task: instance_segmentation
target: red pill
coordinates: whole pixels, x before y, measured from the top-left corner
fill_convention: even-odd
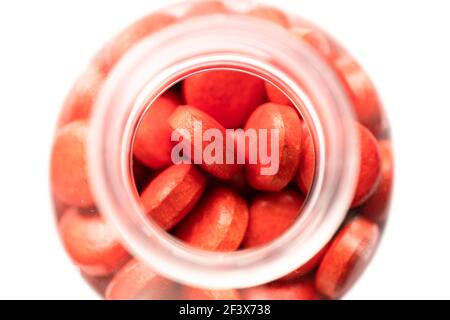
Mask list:
[[[96,214],[82,214],[79,210],[71,208],[66,211],[60,221],[59,226],[59,230],[66,250],[72,259],[82,271],[91,276],[103,276],[111,274],[119,268],[129,257],[127,252],[120,243],[118,238],[111,227],[107,224],[101,216]]]
[[[224,187],[218,187],[209,192],[201,201],[198,205],[175,230],[175,236],[186,243],[200,249],[212,251],[233,251],[238,249],[246,232],[248,223],[248,209],[245,200],[229,189]]]
[[[186,300],[239,300],[241,299],[240,295],[238,291],[234,289],[224,290],[211,290],[195,288],[185,287],[184,298]]]
[[[291,100],[280,90],[269,82],[265,83],[267,97],[268,97],[269,101],[278,104],[293,106],[293,104]]]
[[[123,31],[105,46],[94,59],[94,62],[104,74],[108,74],[116,64],[130,49],[147,36],[163,29],[176,21],[175,17],[162,13],[156,13],[147,16],[138,21]]]
[[[312,272],[319,265],[328,249],[328,245],[327,245],[312,258],[306,263],[294,271],[280,279],[280,281],[290,281],[299,279],[304,276]]]
[[[170,116],[181,102],[179,98],[174,92],[168,92],[157,99],[150,107],[144,116],[137,131],[134,143],[134,155],[140,162],[153,169],[162,169],[172,164],[171,155],[173,144],[171,140],[172,129],[168,122]]]
[[[288,106],[271,103],[266,103],[257,108],[252,114],[245,125],[245,130],[257,130],[259,134],[257,135],[258,157],[256,164],[252,164],[252,161],[248,154],[249,159],[246,168],[246,174],[249,184],[254,188],[258,190],[271,191],[279,191],[288,185],[295,175],[299,164],[302,139],[302,126],[300,118],[294,108]],[[260,130],[267,130],[265,136],[267,144],[266,150],[270,160],[267,164],[262,163],[261,152],[262,148],[261,143],[261,134],[265,134]],[[272,138],[272,133],[277,133],[278,139],[274,135]],[[277,158],[275,150],[279,152]]]
[[[55,196],[58,200],[68,205],[86,208],[94,206],[94,201],[90,190],[88,178],[86,158],[86,148],[88,129],[86,122],[82,121],[76,121],[60,129],[57,133],[53,146],[51,157],[51,161],[50,176],[52,189]]]
[[[193,5],[186,14],[186,17],[190,17],[197,16],[215,14],[226,13],[229,11],[225,5],[220,1],[202,1]]]
[[[150,217],[164,229],[169,230],[182,220],[186,215],[195,205],[200,198],[206,186],[206,178],[195,166],[186,164],[171,166],[155,177],[145,189],[141,195],[141,199],[148,216]]]
[[[207,113],[214,118],[226,128],[237,128],[242,126],[248,117],[255,108],[265,102],[265,88],[263,80],[251,75],[241,72],[226,70],[216,70],[201,73],[191,76],[183,82],[183,92],[187,104],[195,107]]]
[[[352,103],[358,119],[360,123],[369,129],[374,135],[378,135],[382,129],[383,125],[383,121],[381,101],[375,88],[372,82],[360,65],[348,55],[342,52],[334,61],[333,65],[337,74],[347,91]]]
[[[258,6],[247,13],[247,15],[258,18],[266,20],[277,24],[285,28],[289,28],[290,26],[290,22],[288,16],[286,15],[280,10],[276,8],[268,6]]]
[[[341,297],[358,277],[359,277],[370,260],[375,250],[379,237],[379,229],[377,225],[362,217],[357,217],[350,221],[338,234],[331,244],[329,249],[323,259],[316,274],[316,286],[319,292],[328,298],[335,299]]]
[[[313,280],[308,279],[302,279],[302,280],[286,282],[275,282],[260,286],[244,290],[243,295],[245,300],[318,300],[319,297],[315,288]]]
[[[264,245],[274,240],[291,227],[299,216],[304,202],[304,197],[300,194],[294,191],[286,190],[277,193],[260,195],[254,199],[250,206],[249,213],[249,221],[247,231],[241,246],[244,248],[252,248]]]
[[[176,288],[174,283],[156,274],[145,264],[135,259],[133,259],[126,264],[114,277],[108,286],[106,290],[105,296],[107,300],[159,300],[176,299]]]
[[[77,80],[70,91],[64,103],[61,115],[58,122],[58,127],[61,127],[73,121],[88,119],[91,113],[91,110],[103,85],[106,76],[94,65],[90,65],[82,75]]]
[[[373,135],[368,129],[361,125],[357,124],[356,128],[357,132],[360,150],[360,167],[357,185],[351,207],[354,208],[364,203],[374,192],[380,180],[381,168],[381,159],[377,141]],[[311,136],[308,136],[305,141],[301,155],[299,170],[297,178],[297,183],[300,189],[306,194],[309,192],[313,181],[315,168],[315,153],[313,143]]]
[[[301,150],[300,155],[299,168],[296,179],[297,184],[299,188],[303,193],[303,194],[307,195],[311,189],[314,178],[315,172],[315,151],[313,141],[313,139],[306,126],[304,124],[303,131],[304,139]]]
[[[191,153],[190,157],[192,162],[200,165],[200,167],[212,175],[220,179],[227,180],[232,179],[240,169],[241,165],[237,164],[235,148],[235,137],[227,132],[225,128],[214,119],[204,112],[193,107],[187,106],[181,106],[173,113],[169,120],[170,126],[179,133],[181,138],[186,139],[191,148]],[[211,129],[219,130],[221,141],[215,140],[203,139],[205,133]],[[221,155],[216,147],[212,152],[211,145],[221,147]],[[231,162],[226,160],[231,153]],[[227,141],[231,142],[227,147]]]
[[[361,214],[373,221],[378,223],[382,223],[386,221],[391,194],[393,181],[393,159],[391,145],[389,141],[384,140],[379,142],[382,161],[382,174],[380,182],[375,192],[368,201],[367,200],[360,210]]]

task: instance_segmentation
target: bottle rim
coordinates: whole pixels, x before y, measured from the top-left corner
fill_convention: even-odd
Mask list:
[[[88,144],[88,165],[91,187],[99,208],[118,233],[128,250],[162,276],[190,286],[213,289],[246,288],[268,283],[285,275],[307,262],[329,242],[344,220],[351,202],[359,165],[358,148],[353,123],[355,117],[344,89],[330,66],[306,44],[284,29],[274,24],[248,17],[218,15],[201,17],[177,23],[144,39],[123,58],[109,76],[97,100],[91,120]],[[263,247],[228,253],[203,251],[183,245],[147,218],[136,191],[130,182],[133,137],[143,113],[166,88],[188,76],[201,71],[224,68],[234,69],[261,77],[285,91],[312,129],[316,150],[316,172],[315,181],[297,222],[279,238]]]

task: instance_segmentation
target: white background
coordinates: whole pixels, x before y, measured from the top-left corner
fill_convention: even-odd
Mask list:
[[[448,0],[380,0],[376,1],[362,0],[275,0],[267,2],[281,5],[310,19],[330,32],[354,53],[374,79],[384,100],[394,131],[397,168],[395,198],[390,221],[381,246],[371,266],[347,297],[359,299],[374,298],[449,298],[450,272],[450,187],[450,143],[450,8]],[[95,299],[96,295],[84,283],[66,256],[58,240],[50,207],[48,187],[48,157],[55,120],[62,101],[75,78],[101,44],[123,27],[150,10],[172,2],[153,0],[37,1],[5,0],[0,2],[0,213],[0,298],[16,298]]]

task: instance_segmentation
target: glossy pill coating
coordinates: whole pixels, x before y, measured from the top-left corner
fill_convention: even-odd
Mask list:
[[[258,18],[275,23],[285,28],[289,28],[290,26],[290,22],[288,16],[286,15],[280,10],[276,8],[268,6],[258,6],[247,13],[248,16],[250,16]]]
[[[246,164],[246,175],[249,183],[254,189],[274,192],[279,191],[286,187],[294,177],[296,173],[300,159],[300,155],[302,140],[302,126],[300,118],[295,109],[289,106],[271,103],[267,103],[258,107],[249,118],[245,126],[245,130],[254,129],[259,130],[266,129],[267,145],[268,155],[274,152],[271,147],[272,142],[271,135],[274,130],[278,132],[279,156],[277,160],[279,165],[277,172],[268,174],[261,170],[273,166],[273,161],[266,165],[261,163],[261,159],[259,156],[256,164]],[[258,149],[262,147],[259,144],[261,136],[258,134]]]
[[[94,206],[94,201],[89,186],[86,157],[86,149],[88,130],[87,125],[85,121],[77,121],[69,124],[58,130],[53,146],[51,157],[50,179],[53,193],[58,200],[68,205],[84,208],[88,208]]]
[[[234,289],[224,290],[211,290],[196,288],[186,287],[184,290],[184,300],[239,300],[241,299],[240,295],[238,291]]]
[[[170,15],[163,13],[155,13],[144,17],[123,31],[105,46],[94,59],[94,62],[104,74],[108,74],[116,64],[130,49],[147,36],[152,34],[176,22],[176,18]]]
[[[200,16],[205,15],[216,14],[225,13],[229,12],[228,8],[220,1],[202,1],[192,5],[186,14],[186,17]]]
[[[346,53],[341,53],[334,59],[333,66],[337,74],[347,91],[352,103],[359,122],[370,130],[374,135],[378,135],[382,131],[383,125],[382,107],[380,99],[376,90],[371,80],[359,64]]]
[[[317,272],[315,281],[317,290],[325,296],[332,299],[336,299],[342,296],[353,283],[361,274],[365,267],[369,262],[375,250],[379,237],[379,229],[377,225],[362,217],[357,217],[352,220],[340,231],[331,244],[321,263]]]
[[[279,282],[279,281],[248,289],[244,290],[243,294],[244,300],[318,300],[319,297],[315,288],[314,283],[311,279],[301,279],[303,280],[284,282]]]
[[[236,152],[227,148],[227,140],[232,141],[233,150],[235,148],[235,137],[230,135],[223,126],[210,116],[204,112],[196,108],[189,106],[179,106],[169,119],[169,123],[173,130],[177,130],[183,138],[190,142],[192,153],[196,152],[201,155],[201,162],[200,167],[212,175],[220,179],[227,180],[232,179],[240,169],[241,165],[237,164],[236,157]],[[205,132],[210,129],[214,129],[219,130],[222,136],[222,142],[221,146],[223,151],[222,157],[217,161],[207,161],[215,159],[203,156],[211,143],[202,138]],[[232,152],[233,160],[231,164],[227,164],[227,155]],[[191,162],[195,162],[195,155],[191,154]],[[195,131],[200,124],[203,131]],[[195,144],[197,137],[201,140],[199,144]],[[201,137],[198,137],[198,132],[200,132]]]
[[[94,214],[85,214],[76,209],[72,208],[65,211],[59,223],[59,230],[66,250],[72,259],[81,270],[87,274],[93,276],[103,276],[111,274],[119,268],[129,257],[127,252],[121,245],[117,236],[113,230],[104,220],[100,215]]]
[[[173,146],[171,139],[172,129],[168,122],[170,116],[180,104],[180,100],[176,93],[169,91],[157,99],[150,107],[143,117],[136,134],[133,151],[136,158],[141,162],[150,168],[155,169],[162,169],[172,164],[171,153]]]
[[[365,203],[360,209],[360,213],[367,218],[378,223],[384,223],[386,220],[392,190],[394,170],[393,169],[393,158],[391,145],[389,141],[385,140],[379,142],[382,161],[382,174],[380,182],[375,192]]]
[[[183,92],[187,104],[195,107],[207,113],[215,119],[226,128],[240,128],[254,109],[266,101],[264,81],[252,75],[241,72],[226,70],[215,70],[192,75],[183,82]]]
[[[300,194],[291,190],[284,190],[277,193],[269,193],[258,196],[252,201],[249,211],[249,221],[247,230],[242,245],[243,248],[252,248],[264,245],[274,240],[291,227],[299,216],[305,198]]]
[[[195,166],[188,164],[182,164],[178,165],[173,165],[162,172],[152,180],[142,193],[141,199],[148,216],[154,220],[162,229],[170,230],[185,217],[188,212],[192,209],[200,198],[206,186],[206,178]]]
[[[278,104],[293,106],[293,104],[291,100],[280,90],[272,84],[268,82],[265,83],[266,90],[266,94],[269,101]]]
[[[204,196],[201,201],[196,207],[176,229],[174,233],[177,238],[188,244],[200,249],[211,251],[233,251],[238,249],[246,232],[248,223],[248,209],[245,200],[230,189],[223,187],[217,187]]]
[[[158,275],[145,264],[135,259],[132,259],[124,266],[120,270],[114,277],[108,286],[106,290],[105,296],[107,300],[155,300],[176,299],[176,289],[174,283]]]
[[[80,120],[85,120],[90,116],[92,108],[102,87],[105,80],[105,76],[95,65],[91,64],[77,80],[76,80],[64,102],[62,111],[58,123],[59,128],[73,121]]]

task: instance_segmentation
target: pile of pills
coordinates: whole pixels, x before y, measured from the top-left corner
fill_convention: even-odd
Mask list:
[[[303,26],[277,9],[261,6],[244,13],[234,12],[217,0],[192,5],[182,18],[165,13],[155,13],[138,21],[107,44],[75,84],[65,102],[55,138],[51,158],[51,182],[61,237],[68,254],[84,275],[94,283],[102,283],[97,287],[107,299],[212,299],[216,300],[253,299],[333,299],[342,297],[366,267],[378,244],[381,229],[386,220],[393,178],[392,150],[381,104],[372,83],[359,65],[337,44],[325,34],[309,25]],[[302,38],[334,69],[354,107],[356,117],[354,125],[360,152],[359,176],[347,218],[332,240],[306,264],[277,281],[245,290],[232,289],[219,291],[191,288],[161,277],[126,251],[120,240],[99,212],[91,191],[87,165],[86,147],[90,116],[98,93],[111,70],[126,52],[143,38],[181,19],[189,19],[208,14],[236,14],[269,21],[293,34],[293,39]],[[261,247],[271,242],[288,230],[302,214],[302,208],[314,183],[316,147],[308,126],[288,97],[269,82],[250,74],[231,70],[213,70],[192,75],[167,90],[151,105],[143,116],[135,135],[132,163],[136,188],[147,216],[172,236],[188,245],[208,251],[227,252]]]

